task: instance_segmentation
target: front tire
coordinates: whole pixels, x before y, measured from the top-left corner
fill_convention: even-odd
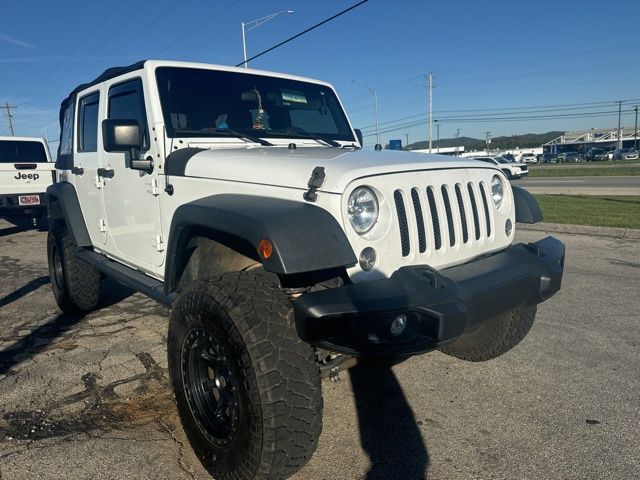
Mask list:
[[[169,374],[182,424],[196,454],[206,469],[218,480],[260,480],[288,478],[307,462],[316,448],[321,429],[323,406],[319,371],[313,349],[299,339],[291,315],[291,302],[281,291],[277,277],[259,269],[247,272],[235,272],[195,281],[181,292],[174,305],[169,328],[168,343]]]
[[[476,329],[465,333],[453,343],[439,349],[444,353],[467,361],[478,362],[493,359],[505,353],[513,348],[526,336],[533,324],[537,309],[537,305],[521,307],[494,317],[484,322]]]
[[[58,306],[64,313],[80,313],[90,311],[98,305],[100,293],[100,272],[95,268],[77,258],[76,253],[77,247],[71,234],[64,225],[53,221],[48,232],[47,244],[48,262],[50,281],[55,299]]]

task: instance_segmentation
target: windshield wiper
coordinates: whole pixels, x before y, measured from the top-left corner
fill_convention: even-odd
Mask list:
[[[272,143],[253,135],[234,130],[226,129],[220,129],[213,127],[209,128],[205,128],[195,130],[191,129],[176,129],[177,134],[183,133],[184,134],[205,134],[209,132],[213,133],[214,136],[227,137],[232,137],[241,139],[266,146],[274,146]]]
[[[339,143],[333,140],[317,134],[313,134],[302,129],[298,127],[295,127],[293,132],[290,132],[297,137],[314,140],[319,143],[323,143],[329,146],[334,147],[342,147]]]
[[[256,136],[248,134],[238,131],[230,129],[225,128],[223,129],[215,129],[216,133],[230,133],[226,136],[231,136],[237,138],[248,140],[254,143],[258,143],[263,146],[274,146],[274,144]]]

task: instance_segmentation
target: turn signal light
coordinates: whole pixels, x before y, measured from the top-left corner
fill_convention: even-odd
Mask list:
[[[272,255],[273,251],[273,246],[272,244],[269,240],[265,239],[261,239],[258,245],[258,251],[261,257],[266,260],[267,259]]]

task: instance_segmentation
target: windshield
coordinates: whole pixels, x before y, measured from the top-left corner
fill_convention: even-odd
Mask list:
[[[506,159],[502,157],[499,157],[495,159],[501,164],[512,163]]]
[[[34,163],[47,162],[47,158],[44,146],[41,142],[29,141],[0,140],[0,163]]]
[[[246,73],[230,72],[191,68],[159,67],[156,72],[161,104],[168,137],[225,137],[243,134],[266,138],[299,138],[320,137],[332,140],[355,141],[350,126],[334,92],[326,86],[305,82]]]

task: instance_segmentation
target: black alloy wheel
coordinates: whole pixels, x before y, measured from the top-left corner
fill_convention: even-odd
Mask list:
[[[208,332],[201,328],[194,328],[186,336],[182,351],[182,374],[186,399],[194,416],[201,424],[203,433],[211,438],[212,443],[224,443],[231,442],[238,430],[240,414],[240,405],[238,391],[238,383],[232,367],[224,349]]]

